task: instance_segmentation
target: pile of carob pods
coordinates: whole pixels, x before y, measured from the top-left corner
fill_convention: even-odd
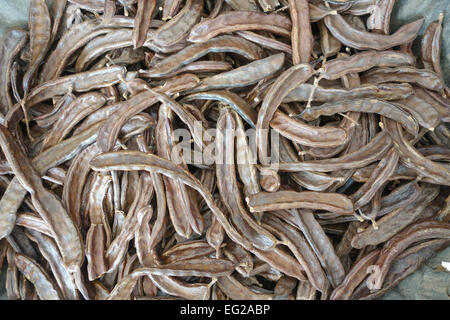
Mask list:
[[[0,48],[0,266],[5,273],[8,299],[126,300],[191,299],[197,300],[286,299],[377,299],[450,244],[450,92],[443,79],[440,61],[443,13],[430,23],[422,36],[418,36],[425,19],[414,20],[396,30],[390,29],[390,17],[396,0],[57,0],[50,7],[44,0],[30,0],[28,31],[14,27],[4,35]]]

